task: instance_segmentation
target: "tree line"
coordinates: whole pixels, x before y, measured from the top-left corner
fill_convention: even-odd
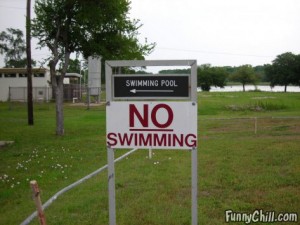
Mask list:
[[[262,82],[269,82],[271,87],[277,85],[284,86],[286,91],[287,86],[290,85],[300,86],[300,55],[297,55],[290,52],[286,52],[277,56],[272,62],[271,64],[260,65],[258,66],[244,65],[236,67],[228,66],[222,66],[216,67],[209,64],[203,64],[197,67],[197,84],[204,91],[209,91],[213,86],[218,87],[224,87],[229,82],[237,82],[242,84],[244,92],[245,90],[245,85],[250,84],[256,85]],[[18,68],[26,66],[26,58],[24,55],[26,47],[22,31],[17,29],[9,28],[7,30],[0,33],[0,53],[4,55],[5,67],[13,67]],[[65,72],[75,72],[80,73],[81,68],[79,58],[78,60],[78,54],[76,59],[69,59],[68,65]],[[175,74],[190,73],[190,69],[177,69],[173,70],[163,70],[158,73],[165,74],[171,73]],[[145,50],[136,50],[134,58],[144,58],[141,56],[148,51],[142,52]],[[126,73],[136,73],[136,71],[134,70],[127,69]],[[63,59],[59,64],[59,68],[63,68],[64,64]],[[36,66],[36,61],[32,60],[32,64]],[[138,73],[148,73],[144,71],[138,71]],[[86,64],[83,70],[87,70]],[[125,54],[122,58],[127,58]]]
[[[245,91],[245,84],[251,84],[256,85],[261,82],[269,82],[271,87],[278,85],[285,87],[285,93],[288,85],[300,86],[300,55],[297,55],[290,52],[286,52],[277,56],[272,62],[271,64],[267,64],[258,66],[244,65],[237,67],[223,66],[225,67],[213,67],[208,64],[206,64],[199,66],[197,71],[198,85],[201,89],[205,91],[209,91],[212,86],[220,87],[224,87],[228,82],[237,82],[241,83],[243,87],[243,91]]]
[[[243,91],[245,91],[245,85],[250,84],[256,85],[262,82],[269,82],[271,87],[278,85],[285,87],[285,93],[288,85],[300,86],[300,55],[297,55],[290,52],[286,52],[277,56],[272,62],[271,64],[260,65],[254,67],[248,64],[239,66],[238,67],[224,66],[217,67],[210,64],[203,64],[197,67],[197,85],[204,91],[210,91],[211,87],[224,87],[229,82],[236,82],[241,83],[243,87]],[[190,69],[178,69],[174,70],[163,70],[158,73],[165,74],[183,74],[190,73]]]

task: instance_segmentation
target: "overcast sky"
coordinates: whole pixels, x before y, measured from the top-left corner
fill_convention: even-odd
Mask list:
[[[149,42],[157,42],[156,50],[150,55],[145,59],[196,59],[198,64],[210,63],[214,66],[237,66],[245,64],[260,65],[270,63],[279,54],[289,51],[300,55],[300,0],[131,0],[131,6],[130,17],[140,20],[143,25],[140,31],[140,41],[144,44],[146,37]],[[19,28],[25,32],[25,20],[26,0],[0,0],[0,32],[9,27]],[[46,56],[46,51],[34,50],[33,55],[33,59],[39,59]],[[3,58],[0,58],[0,65],[3,66]]]

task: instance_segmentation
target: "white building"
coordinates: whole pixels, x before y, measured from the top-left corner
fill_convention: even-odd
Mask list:
[[[0,68],[0,101],[17,100],[23,101],[27,101],[27,68]],[[51,81],[50,76],[50,70],[43,68],[33,68],[32,71],[33,77],[32,75],[33,97],[34,100],[43,100],[47,101],[51,99],[52,94],[50,86]]]

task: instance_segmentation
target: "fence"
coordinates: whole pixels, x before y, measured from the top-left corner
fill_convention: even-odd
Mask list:
[[[64,101],[75,102],[88,102],[86,101],[95,102],[100,102],[101,100],[101,88],[88,88],[88,87],[84,85],[70,84],[65,84],[64,87]],[[54,98],[53,94],[52,87],[33,87],[32,94],[33,92],[33,101],[40,102],[48,102]],[[27,102],[27,87],[9,87],[9,101],[14,102],[18,101],[19,102]],[[90,98],[88,98],[88,97],[90,93]]]
[[[51,87],[33,87],[32,90],[33,100],[36,101],[43,101],[47,102],[51,100],[52,96],[52,91]],[[11,101],[15,101],[26,102],[27,100],[27,87],[9,87],[9,100]]]
[[[300,117],[252,117],[248,118],[210,118],[202,119],[200,118],[198,123],[199,129],[199,137],[202,138],[217,137],[221,136],[225,137],[229,137],[253,135],[268,135],[272,136],[281,135],[300,135]]]

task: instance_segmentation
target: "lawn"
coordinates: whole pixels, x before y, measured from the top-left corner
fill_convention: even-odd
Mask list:
[[[225,210],[250,213],[257,209],[279,212],[296,212],[300,214],[300,93],[293,93],[239,92],[235,93],[198,93],[198,124],[199,130],[198,143],[198,200],[199,206],[198,210],[199,224],[212,225],[225,224]],[[65,103],[65,137],[55,136],[55,107],[53,103],[38,103],[34,105],[35,126],[27,126],[26,104],[18,103],[0,103],[0,140],[14,141],[14,144],[0,148],[0,225],[19,224],[35,210],[29,183],[33,179],[37,180],[41,190],[41,196],[43,203],[61,189],[103,166],[107,163],[105,137],[105,106],[92,107],[89,111],[84,107],[76,107],[69,103]],[[189,151],[155,150],[153,158],[149,159],[147,150],[139,150],[116,164],[116,191],[117,223],[124,225],[150,225],[166,224],[183,225],[191,223],[191,192],[191,155]],[[107,173],[105,171],[61,196],[45,211],[47,223],[68,225],[83,224],[108,224],[108,200]],[[127,150],[116,150],[116,157],[124,154]],[[39,224],[37,218],[30,224]]]

